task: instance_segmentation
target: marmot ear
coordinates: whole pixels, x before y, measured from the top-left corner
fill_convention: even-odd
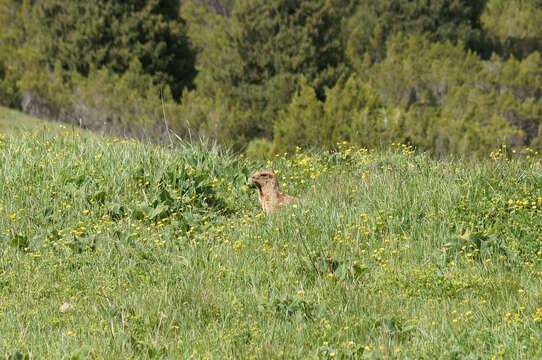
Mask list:
[[[267,168],[266,171],[268,171],[274,174],[275,174],[274,170],[271,168]]]

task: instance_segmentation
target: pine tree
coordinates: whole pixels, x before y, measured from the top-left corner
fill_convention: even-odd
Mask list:
[[[308,1],[294,0],[238,0],[229,18],[222,17],[187,2],[181,10],[190,28],[189,33],[199,51],[197,64],[199,72],[196,80],[197,98],[208,103],[219,94],[226,100],[223,106],[234,106],[243,113],[244,124],[239,135],[248,139],[256,137],[272,137],[273,125],[280,111],[286,108],[296,88],[299,76],[303,75],[320,100],[325,97],[325,86],[333,86],[344,69],[344,53],[340,35],[341,19],[341,2],[325,0]],[[227,131],[228,124],[223,123],[223,130]]]
[[[526,57],[535,50],[542,51],[542,33],[541,29],[542,9],[542,0],[536,0],[525,1],[519,0],[489,0],[487,5],[481,17],[481,21],[488,32],[491,38],[500,43],[502,47],[501,54],[506,57],[512,54],[520,58]]]
[[[65,70],[74,70],[86,77],[92,65],[97,68],[106,67],[114,72],[121,74],[127,70],[132,60],[136,58],[140,61],[145,72],[152,75],[156,84],[170,85],[175,96],[179,96],[183,88],[191,85],[195,73],[194,66],[194,53],[189,44],[184,25],[179,16],[179,2],[175,0],[155,0],[128,2],[115,0],[82,1],[43,0],[36,3],[34,7],[34,17],[39,25],[39,32],[36,43],[37,48],[45,57],[48,63],[52,65],[59,62]]]
[[[483,34],[479,18],[487,0],[464,1],[460,0],[436,0],[431,1],[419,0],[382,0],[378,1],[366,0],[360,0],[356,12],[346,22],[346,35],[348,39],[348,51],[350,63],[354,65],[362,58],[365,53],[369,54],[374,61],[381,61],[386,51],[386,43],[388,39],[400,33],[424,35],[432,42],[441,42],[450,41],[454,44],[461,40],[468,48],[484,54],[489,54],[492,49],[484,41]]]
[[[281,111],[279,115],[279,120],[276,122],[274,130],[275,135],[272,153],[287,152],[293,152],[297,146],[307,149],[314,148],[323,145],[321,141],[330,139],[329,134],[322,136],[325,130],[322,126],[323,114],[322,103],[317,99],[316,92],[308,83],[306,79],[302,76],[300,79],[299,88],[293,98],[291,103],[285,111]]]
[[[11,0],[0,0],[0,105],[15,107],[19,106],[21,100],[17,87],[17,82],[21,75],[19,66],[21,54],[25,49],[25,43],[28,37],[32,37],[29,33],[33,25],[25,21],[32,5],[30,0],[17,1]]]
[[[384,117],[384,106],[375,90],[367,83],[363,83],[358,76],[353,75],[346,80],[339,81],[332,89],[328,89],[324,107],[324,116],[323,125],[320,134],[321,141],[328,147],[332,147],[339,141],[347,141],[354,144],[366,147],[375,147],[388,143],[393,124]]]

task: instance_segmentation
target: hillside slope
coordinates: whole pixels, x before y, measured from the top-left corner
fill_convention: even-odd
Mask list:
[[[538,154],[496,152],[485,162],[435,161],[404,146],[395,145],[387,152],[377,153],[340,144],[336,152],[312,154],[297,153],[263,162],[251,162],[211,147],[187,144],[171,150],[130,141],[81,136],[70,129],[51,136],[32,130],[0,135],[0,355],[28,355],[32,358],[288,358],[536,358],[542,356],[542,248],[542,168]],[[284,189],[302,201],[271,216],[263,215],[247,175],[269,165],[276,169]]]
[[[0,106],[0,133],[5,133],[20,134],[24,132],[45,132],[49,134],[57,133],[62,129],[61,125],[47,121],[42,120],[29,116],[17,111]]]

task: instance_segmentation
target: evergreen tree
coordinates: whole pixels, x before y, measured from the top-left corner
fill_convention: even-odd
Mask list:
[[[302,76],[300,79],[299,88],[293,98],[291,103],[285,111],[281,111],[279,115],[279,120],[276,122],[274,131],[275,133],[272,153],[287,152],[294,152],[296,145],[306,149],[314,148],[322,145],[326,145],[331,138],[329,133],[323,136],[324,129],[322,125],[323,117],[322,103],[317,99],[316,92],[308,83],[306,79]],[[323,139],[326,143],[322,144]]]
[[[34,7],[34,17],[39,25],[39,32],[36,45],[49,64],[60,63],[64,69],[75,70],[84,76],[88,75],[91,65],[100,68],[104,66],[117,73],[121,74],[127,70],[132,60],[136,58],[140,61],[145,72],[152,75],[156,84],[170,85],[175,96],[179,96],[183,88],[191,85],[195,73],[194,66],[194,54],[188,43],[184,25],[179,16],[179,0],[115,1],[104,0],[90,1],[77,0],[68,2],[60,0],[43,0],[36,3]]]
[[[234,6],[235,0],[192,0],[192,3],[198,6],[204,6],[214,13],[225,17],[229,17]],[[181,0],[181,4],[185,4],[188,0]]]
[[[431,43],[426,36],[415,35],[407,36],[401,34],[390,39],[385,59],[371,67],[368,77],[388,106],[400,106],[407,109],[414,104],[419,104],[435,106],[443,104],[450,88],[472,81],[481,73],[483,68],[480,57],[473,53],[465,50],[462,42],[454,45],[449,42],[445,43]]]
[[[489,0],[486,8],[480,19],[484,26],[488,31],[490,37],[499,42],[502,48],[501,53],[506,57],[511,54],[521,58],[525,57],[535,50],[542,51],[542,0],[531,0],[527,1],[519,0]]]
[[[483,35],[479,18],[487,0],[435,0],[431,1],[421,0],[382,0],[378,1],[366,0],[360,0],[355,14],[347,20],[346,31],[348,39],[348,51],[350,63],[355,65],[358,60],[367,52],[374,61],[379,61],[384,57],[387,39],[399,33],[412,34],[424,34],[431,41],[437,41],[441,42],[450,41],[454,43],[461,40],[469,48],[487,54],[491,49],[483,41]]]
[[[367,83],[363,83],[358,76],[353,75],[345,81],[341,80],[331,89],[326,92],[326,99],[324,105],[324,118],[320,136],[321,142],[328,147],[333,147],[338,141],[345,141],[366,147],[376,147],[388,143],[393,125],[385,116],[384,106],[375,90]]]
[[[0,105],[15,107],[19,105],[20,101],[20,95],[17,88],[17,82],[21,75],[19,66],[21,57],[25,47],[25,43],[33,26],[25,20],[32,6],[30,0],[17,1],[11,0],[0,0]]]
[[[315,1],[289,0],[238,0],[229,18],[220,17],[190,3],[184,5],[182,11],[190,27],[189,33],[200,53],[197,61],[199,73],[196,79],[197,97],[202,103],[223,93],[226,107],[235,105],[245,114],[242,118],[247,119],[239,135],[247,138],[272,136],[273,124],[280,110],[285,109],[296,87],[298,77],[303,74],[320,99],[325,96],[324,87],[333,85],[343,71],[344,53],[340,33],[340,21],[343,8],[340,1],[320,0]]]
[[[467,86],[453,88],[442,111],[442,119],[439,125],[447,130],[441,135],[447,137],[448,149],[443,149],[442,153],[454,153],[468,156],[481,155],[491,149],[496,149],[503,144],[518,145],[522,143],[523,132],[515,127],[505,118],[507,109],[510,109],[507,101],[511,100],[508,93],[498,94],[494,92],[486,92],[479,88]]]

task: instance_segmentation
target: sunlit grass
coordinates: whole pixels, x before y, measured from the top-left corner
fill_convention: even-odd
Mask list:
[[[72,126],[62,125],[52,122],[40,120],[23,114],[23,113],[0,106],[0,133],[19,135],[25,132],[31,132],[44,134],[59,134],[68,128],[72,131]],[[74,127],[73,131],[75,131]]]
[[[173,150],[134,142],[83,136],[68,128],[50,136],[31,130],[0,134],[0,352],[9,357],[18,353],[36,358],[384,358],[537,358],[542,356],[542,237],[542,169],[539,155],[527,150],[520,154],[501,149],[482,162],[436,161],[399,144],[382,153],[338,143],[337,151],[308,154],[300,152],[253,163],[208,146],[186,145]],[[269,166],[274,167],[284,190],[302,200],[272,216],[263,215],[254,190],[247,181],[248,174]]]

